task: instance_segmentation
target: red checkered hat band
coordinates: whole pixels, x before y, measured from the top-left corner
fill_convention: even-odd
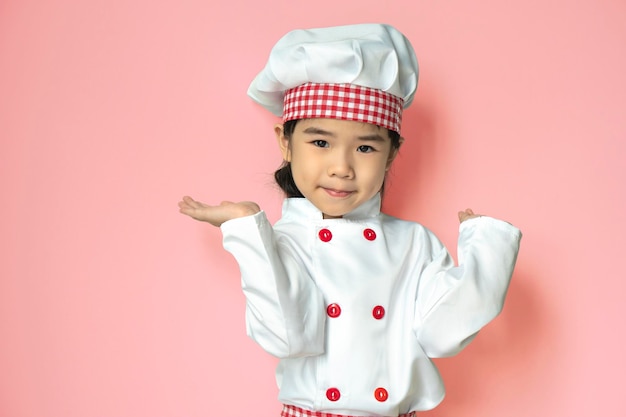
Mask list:
[[[283,122],[294,120],[310,118],[329,118],[364,122],[377,125],[400,133],[403,104],[403,99],[380,90],[351,84],[331,84],[307,83],[297,87],[287,90],[284,97]]]

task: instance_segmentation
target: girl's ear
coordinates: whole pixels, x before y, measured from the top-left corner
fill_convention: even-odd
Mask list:
[[[274,127],[275,135],[284,161],[291,162],[291,151],[289,143],[289,139],[285,137],[283,124],[276,124]]]
[[[398,153],[400,148],[404,141],[404,137],[400,137],[399,142],[399,146],[396,148],[391,147],[393,148],[390,150],[389,156],[387,160],[386,167],[386,171],[388,171],[391,167],[392,163],[396,157]]]

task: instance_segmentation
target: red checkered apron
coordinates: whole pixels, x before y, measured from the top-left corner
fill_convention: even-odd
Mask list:
[[[350,416],[334,414],[316,411],[311,411],[290,405],[284,405],[281,417],[353,417],[355,416]],[[403,414],[397,417],[415,417],[416,412],[412,412],[407,414]]]

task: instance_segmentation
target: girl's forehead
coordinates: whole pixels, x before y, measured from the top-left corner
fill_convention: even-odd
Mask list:
[[[335,118],[313,118],[300,120],[296,126],[296,131],[305,132],[321,133],[322,131],[329,134],[340,135],[354,135],[358,136],[363,135],[379,135],[383,137],[388,137],[387,129],[381,127],[373,124],[358,121],[334,119]]]

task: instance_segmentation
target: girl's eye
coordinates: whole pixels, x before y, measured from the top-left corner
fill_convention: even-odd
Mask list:
[[[328,142],[324,140],[313,140],[312,143],[314,146],[323,148],[328,147]]]
[[[375,149],[372,147],[368,145],[362,145],[357,148],[357,150],[360,152],[366,153],[373,152]]]

